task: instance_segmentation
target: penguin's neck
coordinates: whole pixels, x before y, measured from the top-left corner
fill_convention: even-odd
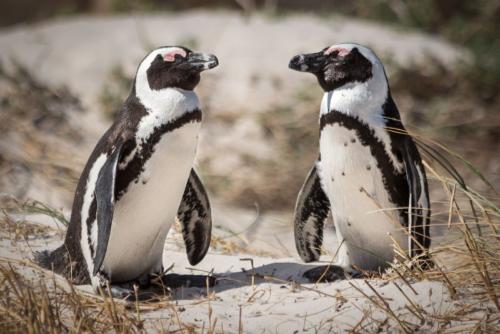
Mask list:
[[[137,78],[135,86],[135,93],[138,99],[145,108],[147,114],[143,116],[139,124],[137,132],[138,138],[146,138],[153,132],[155,128],[159,127],[164,124],[175,121],[187,113],[201,110],[200,102],[196,94],[192,91],[169,87],[159,90],[151,90],[147,81]]]
[[[384,105],[389,95],[388,85],[384,75],[382,80],[375,80],[373,78],[364,83],[347,84],[333,91],[324,93],[321,108],[320,123],[331,116],[343,116],[334,114],[339,113],[347,116],[340,118],[354,119],[362,124],[359,125],[369,130],[376,139],[382,142],[388,155],[391,159],[396,169],[400,172],[404,168],[392,152],[391,138],[386,128],[386,120],[384,116]],[[320,141],[320,150],[331,150],[331,145],[321,145]]]
[[[195,92],[191,90],[186,90],[174,87],[169,87],[157,90],[151,89],[147,77],[146,72],[142,71],[137,75],[135,83],[135,93],[137,97],[144,106],[148,113],[153,113],[167,121],[173,120],[181,116],[185,113],[195,110],[200,110],[201,108],[199,100]]]
[[[332,112],[339,112],[358,119],[367,124],[377,126],[386,124],[383,115],[383,106],[388,96],[389,92],[385,75],[378,75],[363,83],[356,82],[348,83],[332,91],[325,92],[322,100],[321,107],[320,116]]]

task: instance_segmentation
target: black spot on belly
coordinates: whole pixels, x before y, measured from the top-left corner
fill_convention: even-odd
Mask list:
[[[345,176],[345,172],[342,172],[341,175],[344,176]]]
[[[374,129],[357,118],[334,110],[321,116],[320,121],[320,132],[325,126],[335,124],[347,129],[355,131],[357,138],[362,145],[370,148],[370,154],[376,159],[376,167],[381,171],[383,184],[389,195],[390,200],[396,207],[404,207],[408,206],[409,190],[404,172],[399,172],[395,167],[383,143],[375,134]],[[404,210],[398,210],[404,222],[406,218]],[[402,163],[402,156],[396,156],[397,160]]]
[[[351,143],[355,143],[356,142],[355,138],[352,138],[351,141]]]
[[[367,165],[366,168],[367,170],[371,170],[371,166],[369,165]]]
[[[344,142],[344,146],[347,147],[348,143],[346,142]]]

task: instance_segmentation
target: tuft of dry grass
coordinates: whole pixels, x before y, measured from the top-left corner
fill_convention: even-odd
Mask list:
[[[21,272],[18,266],[24,263],[15,263],[11,260],[0,259],[0,279],[2,283],[0,290],[0,333],[33,333],[102,332],[113,331],[119,333],[138,333],[144,331],[143,323],[135,313],[127,311],[126,306],[109,298],[100,299],[77,292],[73,286],[61,283],[58,279],[43,276],[40,272],[35,272],[34,278],[29,278]]]
[[[400,289],[403,298],[408,302],[406,306],[416,317],[437,322],[439,329],[448,332],[492,332],[499,329],[498,322],[500,318],[500,253],[500,211],[493,201],[499,198],[490,199],[467,187],[462,187],[455,179],[442,175],[427,163],[427,170],[432,180],[440,184],[448,198],[447,202],[435,203],[437,213],[432,216],[432,224],[441,231],[442,236],[434,239],[432,247],[427,254],[434,264],[431,268],[423,269],[416,265],[414,259],[404,258],[392,267],[390,271],[381,277],[386,280],[390,280],[395,284],[411,286],[415,282],[428,281],[441,281],[447,287],[450,297],[461,304],[461,309],[442,313],[429,314]],[[414,327],[402,325],[401,329],[407,332],[419,327],[414,323]]]
[[[30,199],[23,201],[21,201],[16,198],[12,196],[0,196],[0,208],[4,211],[4,215],[7,212],[14,214],[30,215],[39,214],[45,215],[52,218],[63,225],[67,227],[69,223],[62,212],[56,209],[51,207],[46,204],[39,201]]]
[[[448,198],[447,202],[435,203],[433,224],[443,227],[443,236],[434,239],[432,247],[428,255],[435,262],[433,267],[423,270],[411,259],[403,257],[389,271],[381,276],[352,282],[351,287],[373,306],[352,329],[351,331],[368,333],[393,330],[408,333],[431,330],[444,333],[481,332],[496,332],[500,318],[500,259],[498,255],[500,251],[500,212],[495,204],[495,198],[487,198],[471,189],[461,187],[457,181],[442,174],[427,164],[430,180],[440,185]],[[68,282],[47,274],[28,261],[0,259],[0,332],[93,332],[112,331],[122,333],[136,333],[145,332],[155,326],[165,331],[196,332],[203,329],[182,322],[176,314],[177,309],[168,298],[152,303],[125,303],[107,298],[88,295],[78,290]],[[413,288],[417,282],[440,281],[447,289],[452,307],[442,307],[429,312]],[[383,281],[395,286],[405,304],[403,309],[391,307],[389,298],[379,293],[376,281]],[[213,240],[215,247],[229,254],[248,253],[249,249],[215,236]],[[148,318],[147,312],[161,308],[169,311],[171,322],[161,323],[161,319]],[[210,304],[206,316],[210,319],[205,328],[210,332],[217,332],[216,328],[224,325],[212,312]],[[292,282],[295,289],[319,292],[323,296],[344,300],[344,295],[329,294],[309,286]],[[267,276],[260,279],[281,284],[291,283],[271,276]],[[17,222],[12,220],[0,224],[1,229],[12,229]],[[24,233],[40,233],[37,229],[28,228]],[[375,312],[386,314],[385,321],[376,316]],[[208,301],[216,296],[211,292],[207,291]],[[363,284],[370,289],[361,289],[359,284]],[[246,326],[246,321],[242,318],[241,325]]]
[[[11,216],[4,212],[3,218],[0,218],[0,240],[5,239],[9,240],[13,243],[31,238],[37,238],[43,236],[47,236],[53,229],[50,227],[38,224],[34,224],[26,220],[14,220]]]

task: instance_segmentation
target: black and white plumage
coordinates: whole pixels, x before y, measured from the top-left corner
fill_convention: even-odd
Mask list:
[[[321,253],[323,226],[331,209],[339,244],[337,265],[350,273],[355,268],[363,270],[380,270],[386,268],[395,258],[395,242],[411,257],[424,253],[430,245],[429,225],[430,209],[427,180],[419,153],[412,138],[406,132],[395,104],[391,96],[389,86],[382,63],[370,49],[356,44],[339,44],[324,49],[320,52],[295,56],[290,62],[290,68],[315,74],[320,85],[325,91],[321,104],[320,119],[320,157],[315,163],[298,197],[295,213],[295,236],[297,249],[302,259],[307,262],[318,260]]]
[[[194,170],[193,165],[202,115],[199,101],[192,89],[199,83],[201,71],[217,66],[218,62],[215,56],[197,53],[183,47],[164,47],[154,50],[145,57],[138,68],[131,92],[116,120],[100,140],[91,155],[82,173],[76,190],[70,222],[64,244],[53,252],[41,252],[36,257],[42,265],[66,276],[78,284],[89,283],[97,290],[109,283],[116,284],[147,281],[150,275],[163,273],[162,259],[165,240],[170,227],[177,217],[181,224],[189,262],[194,265],[203,259],[210,245],[211,227],[211,213],[209,199],[201,181]]]

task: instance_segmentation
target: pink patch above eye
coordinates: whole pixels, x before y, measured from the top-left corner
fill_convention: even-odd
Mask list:
[[[173,49],[171,50],[165,54],[163,56],[164,61],[166,61],[171,62],[175,60],[175,56],[177,55],[181,55],[182,57],[186,57],[186,53],[184,50],[180,49]]]
[[[328,55],[336,51],[338,52],[338,55],[343,56],[345,56],[350,53],[350,50],[343,48],[339,47],[331,46],[323,53],[326,55]]]

